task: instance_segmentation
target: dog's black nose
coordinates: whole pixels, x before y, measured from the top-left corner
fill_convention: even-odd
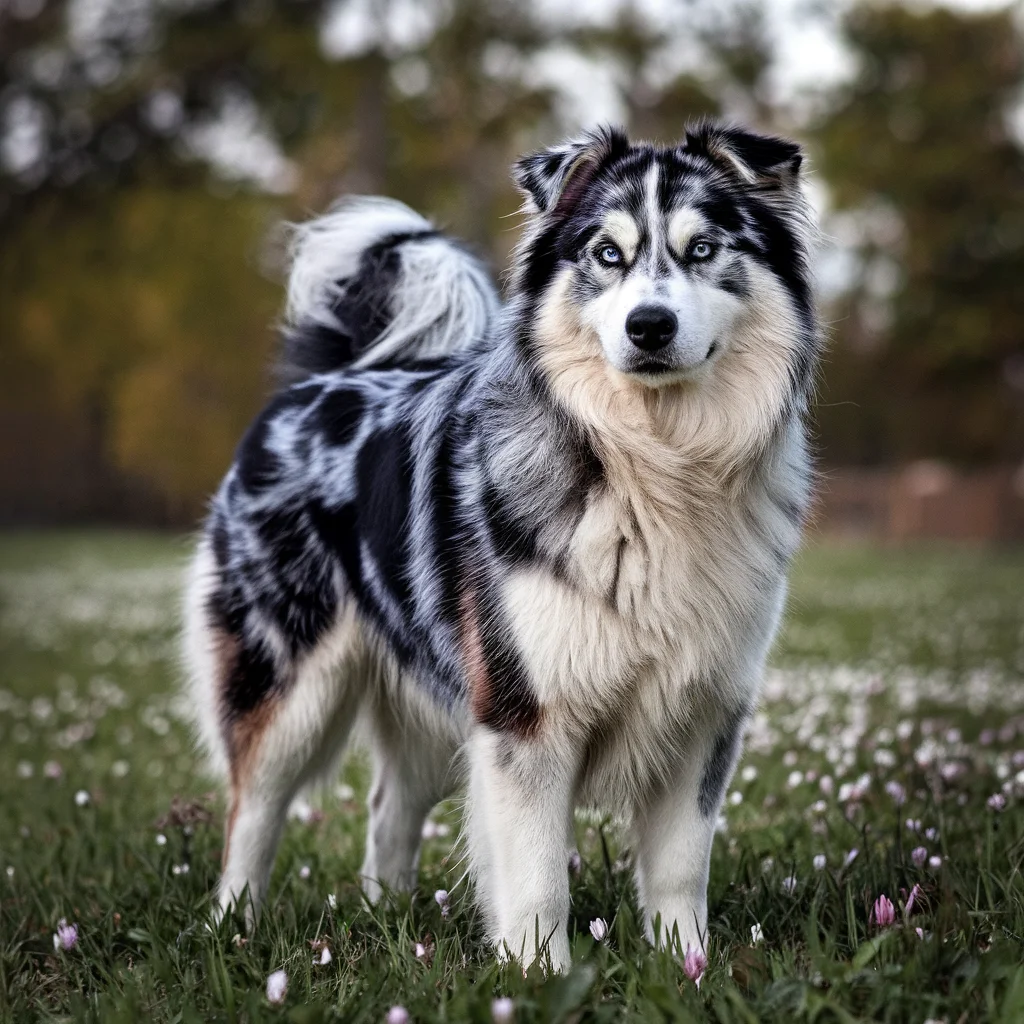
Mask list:
[[[644,351],[653,351],[664,347],[670,343],[675,336],[678,324],[676,315],[665,306],[649,304],[636,307],[628,316],[626,322],[626,332],[633,344]]]

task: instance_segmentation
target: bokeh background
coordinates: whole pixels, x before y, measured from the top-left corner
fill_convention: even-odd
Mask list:
[[[517,200],[507,172],[515,155],[600,120],[623,123],[638,137],[677,140],[690,117],[717,115],[798,137],[810,152],[810,187],[825,230],[817,277],[832,342],[820,383],[816,430],[824,474],[817,528],[898,540],[923,536],[1002,540],[1024,537],[1024,7],[1018,4],[775,0],[648,0],[569,3],[555,0],[0,0],[0,526],[111,523],[185,528],[197,522],[249,418],[267,397],[282,293],[284,222],[309,216],[343,192],[382,192],[401,198],[470,241],[501,274],[518,233]]]

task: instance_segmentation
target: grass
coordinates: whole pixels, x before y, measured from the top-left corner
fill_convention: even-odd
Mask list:
[[[0,1020],[381,1022],[392,1004],[405,1005],[414,1021],[490,1021],[494,996],[511,996],[517,1021],[1021,1021],[1024,1015],[1024,553],[812,547],[795,571],[788,618],[715,844],[710,887],[710,966],[698,991],[669,955],[652,953],[640,936],[625,850],[612,822],[588,818],[576,822],[583,869],[572,881],[574,971],[561,978],[498,965],[486,948],[467,893],[458,889],[446,920],[430,894],[457,878],[456,810],[438,808],[439,835],[426,840],[420,892],[377,909],[363,905],[354,881],[361,854],[365,768],[356,758],[318,799],[324,813],[288,824],[263,922],[246,942],[234,920],[208,930],[209,895],[218,871],[222,805],[196,766],[176,693],[175,634],[178,575],[188,547],[178,539],[121,533],[0,536]],[[881,931],[870,922],[870,907],[881,892],[897,905],[897,925]],[[279,968],[290,976],[285,1002],[274,1007],[265,999],[266,976]],[[60,917],[79,926],[76,948],[57,953],[52,937]],[[588,923],[599,915],[609,921],[608,939],[595,944]],[[939,860],[916,865],[911,852],[920,846]],[[334,957],[325,967],[312,962],[324,942]],[[912,915],[903,914],[907,892],[920,885]],[[986,803],[997,792],[1007,800],[1001,812]]]

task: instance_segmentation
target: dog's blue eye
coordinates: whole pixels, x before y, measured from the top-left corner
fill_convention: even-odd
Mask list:
[[[712,257],[715,251],[715,247],[709,242],[701,240],[697,242],[691,247],[690,254],[693,259],[700,260],[706,260]]]
[[[622,255],[619,249],[611,245],[606,245],[599,250],[598,257],[601,261],[607,265],[614,265],[622,262]]]

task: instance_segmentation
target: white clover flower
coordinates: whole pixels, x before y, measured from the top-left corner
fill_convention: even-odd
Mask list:
[[[304,880],[308,880],[311,875],[311,867],[307,864],[305,864],[300,867],[298,874],[300,879]]]
[[[699,947],[695,948],[688,945],[684,957],[684,973],[699,989],[700,983],[708,965],[706,954]]]
[[[297,820],[304,825],[309,825],[313,824],[320,819],[320,814],[305,797],[299,796],[290,805],[288,811],[288,817]]]
[[[78,929],[76,924],[67,924],[66,919],[62,918],[58,923],[56,932],[53,936],[53,941],[54,949],[60,951],[69,951],[74,948],[78,941]]]
[[[906,802],[907,796],[905,787],[899,781],[891,780],[885,784],[885,790],[897,806],[901,806]]]
[[[421,832],[422,839],[427,840],[445,836],[449,834],[450,830],[449,826],[445,823],[436,822],[428,818],[424,823]]]
[[[88,805],[91,799],[88,791],[81,789],[76,792],[74,798],[75,804],[79,807],[84,807]]]
[[[266,986],[266,996],[269,1002],[276,1005],[283,1003],[287,992],[288,984],[288,978],[287,973],[283,970],[278,970],[273,972],[268,976]]]
[[[816,854],[813,858],[812,862],[813,866],[816,871],[821,871],[825,869],[827,862],[826,854]]]
[[[514,1001],[508,997],[500,997],[493,1000],[491,1006],[491,1013],[493,1024],[509,1024],[514,1020],[515,1012],[515,1008]]]
[[[449,893],[443,889],[436,890],[434,896],[435,901],[439,907],[443,918],[447,918],[450,912]]]
[[[603,941],[607,935],[608,931],[608,927],[606,921],[602,918],[596,918],[590,922],[589,930],[595,941],[599,943]]]

